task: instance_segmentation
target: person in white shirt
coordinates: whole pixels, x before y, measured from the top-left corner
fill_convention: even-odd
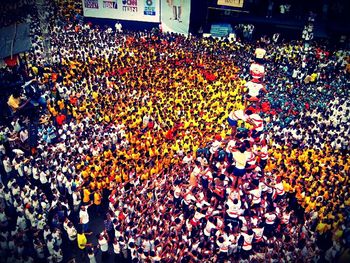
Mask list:
[[[233,171],[233,173],[234,175],[232,184],[234,188],[238,188],[236,187],[241,184],[241,178],[245,175],[246,171],[245,167],[248,159],[246,153],[245,155],[245,150],[246,150],[245,146],[239,146],[237,150],[232,153],[233,160],[235,164]]]
[[[81,194],[79,190],[77,188],[73,193],[72,195],[73,199],[73,208],[74,212],[77,212],[79,209],[79,207],[81,203]]]
[[[258,242],[263,242],[264,236],[264,227],[262,221],[258,226],[252,229],[254,233],[254,242],[260,243]]]
[[[143,127],[147,127],[148,124],[151,118],[149,114],[147,112],[142,119]]]
[[[47,237],[47,241],[46,239],[47,244],[47,248],[50,255],[53,256],[54,252],[55,240],[50,233]]]
[[[41,239],[35,238],[37,239],[33,239],[33,242],[34,248],[36,252],[36,254],[39,259],[45,261],[43,260],[45,256],[45,252],[44,247],[45,249],[45,244],[44,244],[39,240]]]
[[[211,162],[215,154],[219,149],[222,143],[221,140],[216,139],[212,144],[209,150],[211,155],[210,154],[210,159],[209,161]]]
[[[273,186],[274,190],[273,195],[273,200],[274,198],[275,202],[278,202],[280,200],[281,200],[285,193],[283,182],[282,183],[281,177],[277,177],[276,182],[277,183]]]
[[[63,261],[63,254],[62,249],[58,246],[54,246],[53,252],[52,256],[54,260],[54,262],[57,262],[58,263]]]
[[[242,213],[245,210],[241,209],[242,203],[239,199],[233,199],[229,198],[227,199],[225,207],[226,207],[226,211],[228,218],[229,219],[233,220],[238,223],[238,218]]]
[[[101,257],[102,262],[106,262],[108,258],[108,239],[109,241],[108,235],[106,231],[105,231],[101,233],[98,240],[99,247],[102,253],[102,259]]]
[[[118,20],[115,25],[115,29],[116,33],[122,32],[122,26],[120,22]]]
[[[250,69],[250,73],[253,79],[260,79],[264,77],[265,73],[265,68],[264,66],[257,63],[253,63],[252,65],[251,63]]]
[[[95,254],[95,250],[91,247],[88,248],[88,253],[89,263],[97,263]]]
[[[247,91],[247,101],[259,101],[262,96],[262,94],[267,92],[267,91],[263,85],[256,80],[253,79],[253,80],[246,83]]]
[[[69,222],[67,226],[67,229],[66,229],[69,240],[73,242],[74,241],[76,240],[77,236],[77,231],[74,226],[72,222]]]
[[[266,54],[266,50],[260,47],[256,48],[254,53],[256,58],[256,60],[257,58],[259,62],[264,59],[264,58]]]
[[[83,232],[87,232],[88,228],[89,218],[88,207],[92,205],[92,203],[91,203],[88,205],[82,206],[80,210],[79,215],[80,224],[82,224],[82,226]]]
[[[243,251],[250,251],[252,248],[252,242],[254,237],[254,233],[253,230],[250,229],[246,232],[242,232],[241,235],[243,238],[243,243],[242,247]]]
[[[25,218],[23,214],[24,213],[18,213],[17,222],[16,224],[18,228],[22,231],[26,229],[27,227],[27,223]],[[1,223],[1,219],[0,221]]]
[[[114,258],[114,262],[121,262],[122,260],[121,250],[120,245],[118,240],[119,236],[117,239],[117,236],[114,240],[113,244]]]
[[[258,132],[259,132],[263,131],[264,127],[264,122],[260,115],[259,115],[255,113],[251,114],[249,114],[249,117],[247,121],[253,125],[255,130]]]
[[[203,231],[205,236],[208,238],[211,236],[211,232],[213,229],[217,229],[217,227],[214,223],[214,217],[209,217],[207,221],[206,225]]]
[[[232,131],[232,135],[235,135],[237,130],[237,124],[239,120],[241,120],[246,121],[248,116],[245,114],[243,110],[235,110],[231,111],[228,117],[228,122],[231,127]],[[228,149],[228,146],[227,147]]]
[[[224,260],[226,259],[228,254],[230,243],[226,234],[224,235],[219,236],[216,242],[216,243],[219,248],[219,259]]]
[[[257,189],[253,189],[249,191],[249,192],[251,196],[251,203],[252,207],[257,206],[258,208],[261,202],[261,196],[262,192],[260,188],[255,188]]]
[[[275,228],[275,224],[276,222],[277,216],[273,208],[271,208],[265,213],[264,218],[265,216],[265,225],[266,235],[269,239],[272,235],[273,236]]]
[[[9,175],[12,171],[12,167],[14,166],[12,166],[10,158],[7,156],[6,156],[3,161],[3,165],[5,172]]]
[[[191,162],[192,164],[193,158],[191,151],[188,151],[185,157],[183,158],[182,163],[186,165],[189,165]]]
[[[3,227],[7,227],[8,223],[8,219],[5,213],[5,211],[1,206],[0,209],[0,226]],[[17,222],[18,224],[18,221]]]

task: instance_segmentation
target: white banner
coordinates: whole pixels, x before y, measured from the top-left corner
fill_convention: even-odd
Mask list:
[[[83,0],[83,11],[85,17],[104,18],[112,19],[125,20],[139,21],[146,22],[153,22],[157,23],[160,22],[160,0]]]
[[[161,24],[163,32],[173,32],[187,35],[189,30],[190,15],[191,9],[191,0],[161,0]]]
[[[237,7],[242,8],[244,3],[244,0],[218,0],[217,4],[220,5],[235,7]]]

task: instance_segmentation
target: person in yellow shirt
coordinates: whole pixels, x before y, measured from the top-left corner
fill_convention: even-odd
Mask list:
[[[21,100],[19,95],[18,97],[16,94],[12,94],[9,98],[7,103],[8,105],[14,112],[20,109]]]
[[[83,191],[83,201],[84,205],[86,205],[90,203],[90,197],[91,193],[89,189],[88,188],[84,188]]]
[[[93,91],[92,93],[92,97],[96,102],[98,99],[99,93],[97,91]]]
[[[89,186],[90,190],[94,191],[96,187],[97,183],[96,184],[96,180],[94,180],[90,182]]]
[[[14,113],[17,112],[26,113],[26,111],[33,108],[34,107],[30,107],[30,99],[26,100],[23,104],[20,96],[20,92],[18,91],[13,92],[8,99],[7,103],[8,105]]]
[[[87,241],[87,235],[91,235],[92,233],[93,232],[86,233],[81,229],[83,228],[79,229],[78,228],[77,240],[78,248],[85,251],[86,246],[87,247],[91,247],[92,245],[91,243],[87,243],[88,239]]]
[[[95,212],[99,215],[100,215],[100,210],[102,199],[102,195],[100,191],[101,190],[96,190],[98,191],[95,191],[93,195],[94,199]]]

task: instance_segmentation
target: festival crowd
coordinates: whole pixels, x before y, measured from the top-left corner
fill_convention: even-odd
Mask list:
[[[82,22],[75,16],[80,4],[60,3],[51,9],[51,63],[46,63],[39,25],[34,16],[30,17],[33,47],[26,55],[26,66],[6,70],[21,73],[24,85],[9,96],[8,103],[12,115],[7,124],[0,127],[1,178],[0,185],[0,255],[9,262],[169,262],[321,262],[339,260],[350,246],[349,148],[349,51],[331,49],[321,42],[285,41],[275,37],[246,42],[212,39],[158,32],[123,32]],[[96,218],[103,218],[101,231],[96,232]],[[73,258],[71,248],[76,246],[79,252]],[[33,126],[38,128],[33,136]]]

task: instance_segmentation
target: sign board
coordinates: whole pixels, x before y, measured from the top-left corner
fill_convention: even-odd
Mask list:
[[[83,0],[83,6],[84,16],[87,17],[102,18],[138,21],[147,22],[153,22],[157,23],[160,22],[160,0]]]
[[[219,5],[229,6],[234,7],[242,8],[244,3],[244,0],[218,0],[217,3]]]

